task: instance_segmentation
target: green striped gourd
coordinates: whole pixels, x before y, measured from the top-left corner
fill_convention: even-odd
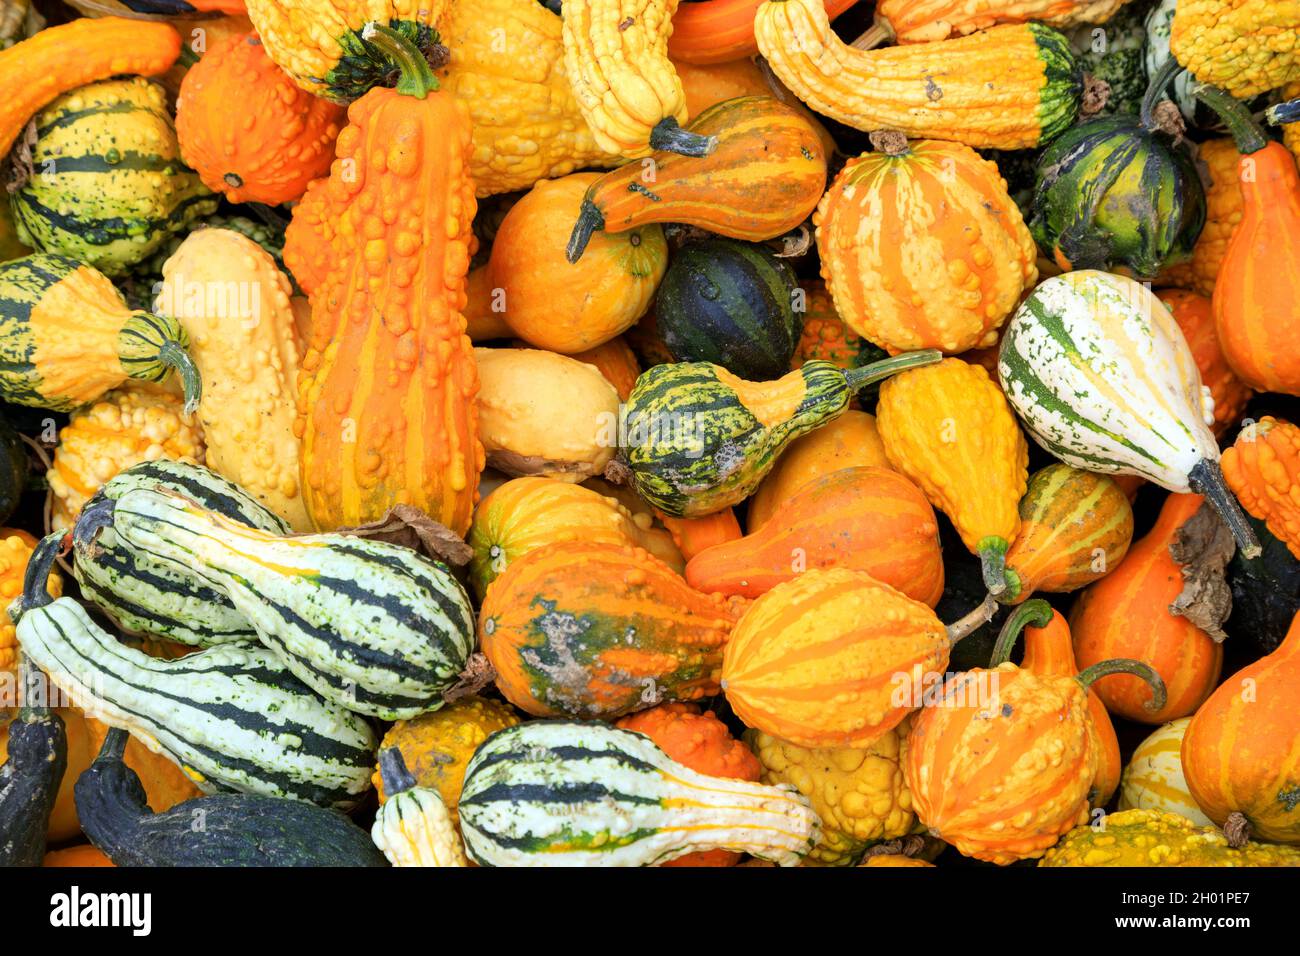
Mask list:
[[[458,812],[470,859],[483,866],[647,866],[660,864],[691,852],[716,848],[746,853],[785,866],[796,865],[819,841],[821,823],[804,796],[788,785],[771,786],[699,774],[674,761],[644,735],[596,723],[533,721],[492,734],[479,748],[468,765]]]
[[[376,736],[365,720],[320,698],[295,678],[271,650],[253,642],[233,642],[173,660],[158,659],[126,646],[95,624],[77,601],[67,597],[51,600],[44,586],[63,535],[56,533],[43,540],[30,560],[16,635],[25,654],[59,689],[90,714],[113,727],[123,728],[176,763],[206,793],[229,791],[297,799],[340,808],[352,807],[370,786]]]
[[[1178,494],[1193,491],[1206,497],[1225,519],[1247,558],[1259,554],[1258,542],[1223,480],[1219,464],[1219,448],[1209,426],[1213,419],[1213,401],[1178,325],[1166,307],[1147,287],[1127,277],[1086,270],[1067,273],[1042,282],[1020,307],[1004,330],[999,356],[999,375],[1004,393],[1034,439],[1055,457],[1077,468],[1107,474],[1136,474]]]
[[[169,234],[186,228],[191,221],[215,213],[219,200],[181,160],[179,145],[163,88],[140,77],[92,83],[58,98],[37,115],[31,177],[11,198],[20,240],[37,250],[67,255],[115,277],[150,255]]]
[[[376,813],[371,832],[372,841],[394,867],[466,867],[465,853],[456,824],[437,790],[419,785],[406,766],[399,748],[389,747],[380,751],[379,766],[386,798]]]
[[[758,383],[740,379],[720,366],[704,362],[668,363],[654,366],[639,377],[621,414],[620,431],[622,460],[630,470],[632,484],[643,499],[672,517],[695,517],[716,512],[742,501],[754,491],[789,442],[843,415],[856,391],[904,369],[937,363],[943,356],[936,349],[903,354],[859,368],[844,370],[827,361],[814,360],[776,380]]]
[[[155,559],[191,569],[208,585],[225,594],[257,631],[259,639],[283,659],[289,670],[323,697],[356,712],[389,720],[408,718],[442,706],[442,693],[456,681],[474,645],[475,623],[467,595],[446,567],[402,546],[333,533],[285,537],[247,526],[203,508],[173,492],[140,488],[126,492],[114,502],[105,501],[98,513],[86,508],[78,524],[107,522],[134,547],[148,551]]]
[[[93,539],[87,534],[74,535],[74,573],[83,594],[106,612],[123,631],[205,648],[234,640],[256,640],[256,630],[223,593],[211,586],[188,567],[157,558],[146,549],[136,548],[108,525]],[[288,524],[234,484],[203,466],[159,459],[130,467],[109,480],[89,501],[87,507],[118,499],[129,490],[140,488],[169,490],[183,495],[201,507],[272,534],[289,534]]]

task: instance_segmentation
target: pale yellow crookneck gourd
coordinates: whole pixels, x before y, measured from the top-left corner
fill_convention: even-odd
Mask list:
[[[379,754],[379,768],[387,798],[377,811],[371,832],[372,841],[394,867],[466,867],[467,863],[461,840],[447,807],[436,790],[420,786],[406,766],[400,750],[396,748],[385,748]]]

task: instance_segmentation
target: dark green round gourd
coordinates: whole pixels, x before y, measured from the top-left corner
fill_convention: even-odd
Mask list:
[[[367,833],[342,813],[304,802],[259,795],[222,793],[187,800],[162,813],[153,814],[138,776],[122,760],[128,735],[121,728],[109,731],[98,757],[76,782],[74,793],[79,820],[86,835],[117,866],[267,866],[290,867],[319,866],[387,866],[387,862]]]
[[[1063,269],[1127,270],[1139,278],[1154,277],[1164,265],[1189,257],[1204,224],[1206,213],[1204,190],[1188,148],[1157,128],[1153,112],[1158,95],[1179,66],[1172,59],[1150,84],[1138,117],[1119,115],[1094,119],[1069,129],[1045,149],[1038,161],[1030,230],[1042,251]]]
[[[671,263],[657,292],[656,311],[659,333],[676,362],[707,361],[751,381],[775,379],[788,372],[802,329],[802,316],[794,311],[793,294],[798,285],[791,269],[763,245],[720,239],[690,243],[681,249]]]
[[[29,461],[24,443],[19,435],[4,417],[0,417],[0,524],[8,521],[17,508],[28,478],[29,468]]]

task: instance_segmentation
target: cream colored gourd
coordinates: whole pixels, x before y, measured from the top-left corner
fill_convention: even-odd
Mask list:
[[[371,832],[372,840],[394,867],[463,867],[467,865],[461,840],[451,816],[437,791],[419,786],[406,767],[400,751],[394,747],[380,752],[379,762],[388,798],[377,811]]]

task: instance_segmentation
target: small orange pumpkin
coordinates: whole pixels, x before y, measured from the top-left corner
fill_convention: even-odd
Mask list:
[[[741,539],[743,534],[734,510],[730,506],[712,514],[694,518],[680,518],[657,512],[657,516],[668,530],[677,548],[688,561],[708,549]]]
[[[334,155],[334,145],[347,117],[344,108],[303,91],[269,58],[255,32],[227,37],[215,43],[185,75],[177,102],[176,129],[184,160],[199,173],[205,185],[234,203],[257,202],[275,205],[300,199],[311,181],[328,174]]]

